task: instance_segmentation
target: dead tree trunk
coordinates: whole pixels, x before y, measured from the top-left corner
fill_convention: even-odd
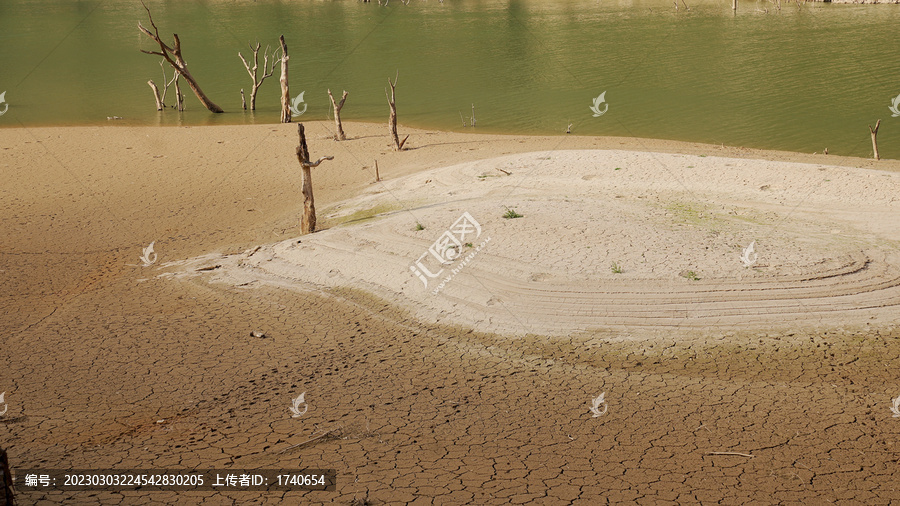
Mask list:
[[[176,72],[176,75],[174,79],[175,87],[176,97],[177,111],[184,111],[184,97],[181,91],[180,84],[180,73]]]
[[[309,153],[306,141],[304,125],[301,122],[298,126],[299,145],[296,149],[296,154],[301,167],[302,174],[301,177],[302,192],[304,199],[304,211],[301,220],[301,234],[308,234],[315,231],[316,223],[316,218],[311,177],[311,168],[316,167],[322,162],[326,160],[333,160],[333,156],[327,156],[319,158],[316,162],[310,162],[309,157]]]
[[[387,94],[387,89],[385,89],[386,95],[390,107],[389,128],[394,151],[400,151],[408,138],[408,134],[401,143],[399,139],[397,131],[397,117],[395,101],[395,88],[399,75],[399,70],[393,82],[391,82],[390,78],[388,79],[391,91],[389,97]]]
[[[876,123],[874,130],[869,124],[869,128],[873,147],[873,152],[875,160],[880,160],[877,144],[877,133],[880,126],[880,118]]]
[[[202,91],[194,78],[187,69],[186,64],[182,56],[181,49],[180,40],[177,34],[173,34],[174,42],[174,47],[168,46],[161,40],[158,29],[153,21],[149,8],[144,5],[145,10],[147,11],[149,20],[154,31],[152,32],[147,29],[139,22],[139,30],[149,37],[159,45],[160,51],[151,51],[141,50],[143,53],[161,56],[175,69],[177,73],[184,77],[190,87],[197,97],[206,108],[212,112],[216,113],[220,113],[224,112],[221,108],[210,100]]]
[[[732,0],[732,8],[734,12],[736,12],[737,6],[737,0]]]
[[[167,104],[165,104],[169,87],[180,77],[177,71],[173,73],[173,77],[171,79],[167,79],[165,73],[165,60],[160,60],[160,64],[163,75],[164,88],[163,90],[161,99],[163,107]]]
[[[161,98],[159,90],[157,86],[153,80],[148,81],[148,85],[152,88],[154,95],[156,103],[157,111],[163,111],[164,104]]]
[[[165,107],[165,102],[168,90],[178,76],[176,71],[170,81],[166,76],[165,71],[165,60],[161,60],[159,63],[162,71],[164,88],[161,95],[158,88],[153,80],[147,81],[153,90],[156,101],[157,109],[158,111],[162,111]]]
[[[269,47],[267,46],[264,52],[264,65],[262,78],[258,78],[258,53],[261,46],[258,41],[255,48],[251,45],[250,48],[253,53],[253,66],[251,67],[243,56],[241,52],[238,53],[242,62],[253,81],[250,94],[250,109],[255,110],[257,91],[265,79],[273,75],[276,58],[275,57],[276,52],[272,52],[272,65],[270,69],[269,64]]]
[[[291,123],[291,118],[290,101],[288,75],[288,62],[289,58],[286,43],[283,35],[281,35],[279,39],[282,53],[281,62],[281,74],[280,81],[282,93],[281,102],[282,107],[281,116],[281,123]]]
[[[349,93],[347,91],[343,91],[342,97],[339,103],[336,102],[329,88],[328,93],[333,105],[335,125],[336,127],[335,140],[341,141],[342,140],[346,140],[346,137],[342,127],[340,116],[340,112]]]
[[[246,104],[245,96],[244,94],[244,90],[242,89],[240,90],[242,105],[242,109],[245,110],[247,109]]]

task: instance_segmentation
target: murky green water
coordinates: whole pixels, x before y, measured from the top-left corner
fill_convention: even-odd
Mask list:
[[[157,113],[147,80],[163,81],[157,58],[138,52],[154,46],[137,31],[137,21],[147,19],[138,0],[3,0],[0,4],[0,89],[10,106],[0,126],[108,123],[107,116],[125,117],[118,124],[218,124],[278,122],[279,89],[276,74],[261,87],[256,114],[241,111],[239,90],[251,82],[236,54],[251,40],[274,45],[283,32],[289,45],[292,96],[304,91],[308,108],[301,119],[323,119],[331,111],[326,89],[351,91],[343,116],[346,120],[384,121],[388,113],[384,92],[388,77],[400,70],[397,100],[401,124],[442,129],[463,129],[459,113],[468,118],[475,103],[478,132],[563,133],[570,123],[574,134],[637,136],[800,151],[867,156],[872,153],[867,125],[884,120],[878,137],[882,157],[900,158],[900,117],[892,117],[888,107],[900,91],[900,5],[785,5],[779,14],[771,3],[741,1],[736,17],[727,2],[687,2],[691,9],[676,10],[668,1],[638,2],[530,0],[526,1],[413,0],[407,5],[391,0],[389,6],[351,1],[148,1],[162,34],[179,33],[190,69],[205,90],[227,113],[213,116],[186,90],[188,111]],[[597,118],[591,112],[592,99],[604,92],[609,111]]]

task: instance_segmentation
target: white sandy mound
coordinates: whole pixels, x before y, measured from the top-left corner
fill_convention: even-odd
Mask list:
[[[894,323],[900,318],[900,175],[878,171],[816,165],[652,153],[592,150],[506,156],[427,171],[373,185],[372,191],[319,214],[331,222],[352,219],[341,225],[219,261],[224,268],[211,273],[219,281],[245,286],[249,281],[307,288],[347,286],[366,290],[413,312],[417,318],[507,334],[561,334],[594,329],[653,327],[717,328]],[[523,217],[503,218],[510,208]]]

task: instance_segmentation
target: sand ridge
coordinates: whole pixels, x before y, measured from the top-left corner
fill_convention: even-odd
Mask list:
[[[900,209],[900,175],[888,172],[820,165],[612,150],[573,150],[503,156],[426,171],[377,184],[361,195],[322,210],[328,223],[342,223],[308,236],[296,237],[220,260],[224,268],[209,275],[217,281],[238,285],[273,283],[285,287],[350,287],[365,290],[412,312],[421,320],[460,325],[480,331],[519,335],[530,333],[562,335],[595,329],[657,327],[711,328],[762,327],[801,322],[829,325],[896,322],[900,300],[900,228],[893,218]],[[450,238],[464,213],[473,225],[457,239]],[[740,259],[753,242],[752,265]],[[523,217],[502,218],[511,208]]]

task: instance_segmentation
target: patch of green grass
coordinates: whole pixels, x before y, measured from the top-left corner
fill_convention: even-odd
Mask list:
[[[611,271],[616,274],[618,274],[623,273],[623,269],[615,262],[614,261],[611,265]]]
[[[416,225],[415,230],[418,231],[424,230],[425,228],[421,223],[417,222]]]
[[[331,219],[319,219],[323,226],[329,227],[342,225],[347,223],[363,221],[375,218],[377,215],[398,209],[398,207],[387,204],[382,204],[369,209],[360,210],[348,215]],[[327,214],[323,212],[322,215]]]
[[[692,281],[697,281],[700,279],[698,275],[694,271],[690,270],[686,271],[683,271],[680,275],[683,277]]]
[[[708,155],[699,155],[699,157],[705,157]]]
[[[621,167],[618,167],[613,170],[619,171],[617,170],[622,170]]]
[[[675,202],[665,207],[670,212],[675,215],[676,219],[684,223],[688,223],[698,225],[705,219],[701,216],[702,210],[696,209],[688,203]]]
[[[506,213],[503,216],[503,218],[508,219],[520,218],[524,216],[520,214],[519,214],[513,209],[508,209]]]
[[[471,243],[465,243],[464,247],[472,248],[473,246],[473,244]]]

